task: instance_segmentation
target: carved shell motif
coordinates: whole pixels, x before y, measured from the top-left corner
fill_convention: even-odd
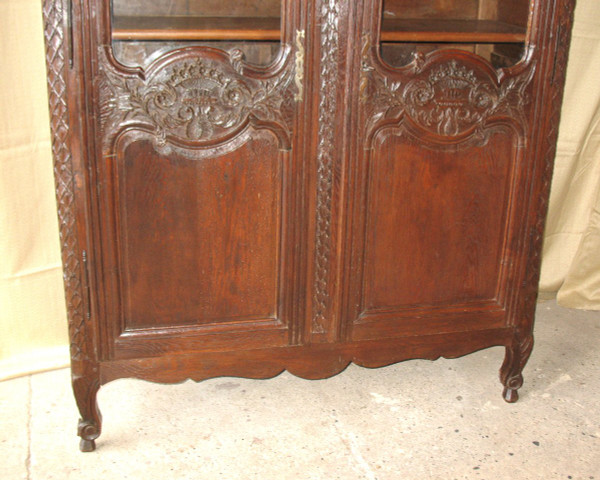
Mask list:
[[[101,121],[105,132],[114,132],[129,124],[136,123],[146,124],[153,128],[159,144],[164,144],[168,136],[189,142],[210,142],[224,136],[243,125],[251,115],[263,122],[273,122],[282,126],[288,132],[291,116],[293,95],[285,92],[291,85],[293,71],[283,71],[278,76],[263,80],[247,78],[239,74],[235,56],[232,56],[230,65],[210,59],[188,57],[180,62],[173,63],[145,81],[138,77],[125,77],[110,70],[104,70],[100,86],[101,98]]]
[[[465,62],[455,59],[444,61],[427,60],[423,57],[417,57],[413,63],[413,71],[404,84],[403,78],[393,81],[379,72],[369,63],[370,55],[370,39],[365,37],[363,47],[363,58],[360,87],[361,93],[361,100],[369,110],[368,130],[372,131],[381,120],[388,118],[400,118],[405,115],[417,126],[427,132],[443,137],[459,137],[474,131],[475,136],[482,136],[486,122],[492,118],[503,116],[514,118],[524,129],[526,124],[524,108],[530,100],[526,91],[532,77],[533,68],[529,68],[517,76],[508,76],[499,81],[496,74],[491,74],[486,68],[477,68],[477,63]]]

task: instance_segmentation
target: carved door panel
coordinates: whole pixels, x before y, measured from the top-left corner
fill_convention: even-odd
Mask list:
[[[299,26],[300,8],[297,2],[265,2],[268,9],[279,8],[278,17],[255,19],[275,26],[269,43],[236,42],[248,33],[229,17],[221,19],[232,40],[227,43],[205,41],[206,19],[191,15],[189,22],[199,22],[173,41],[171,23],[179,21],[188,12],[171,11],[139,20],[127,17],[134,12],[162,5],[158,2],[115,2],[103,1],[98,23],[97,75],[94,87],[100,110],[97,115],[101,141],[90,166],[98,188],[97,227],[101,247],[94,254],[102,269],[97,282],[103,282],[106,295],[97,301],[99,313],[105,317],[102,351],[103,358],[126,358],[175,352],[253,348],[287,345],[298,326],[291,312],[298,301],[294,276],[296,232],[290,210],[297,201],[302,182],[297,119],[303,104],[303,31]],[[243,17],[250,2],[204,2],[210,10],[235,4]],[[189,8],[189,2],[168,2],[171,8]],[[200,42],[189,42],[190,31],[204,39]],[[245,29],[253,26],[252,19],[244,18]],[[152,35],[172,39],[161,43]],[[147,30],[136,27],[150,21]]]
[[[530,88],[535,65],[530,59],[516,60],[516,65],[503,69],[492,66],[488,49],[485,59],[476,48],[434,48],[431,44],[423,51],[413,43],[407,44],[411,52],[408,63],[391,53],[388,45],[382,44],[381,15],[365,15],[358,73],[355,79],[358,92],[356,131],[358,142],[351,164],[357,169],[350,179],[348,223],[349,251],[346,271],[350,272],[343,335],[351,340],[507,327],[509,307],[516,289],[510,287],[516,280],[513,253],[522,234],[520,228],[526,180]],[[381,12],[382,1],[366,1],[366,8]],[[386,63],[399,58],[397,67]]]

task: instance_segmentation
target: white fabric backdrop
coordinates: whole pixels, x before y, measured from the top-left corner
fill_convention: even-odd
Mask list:
[[[545,241],[541,282],[540,286],[543,291],[558,292],[557,299],[562,306],[590,309],[600,309],[600,0],[578,0],[567,78],[564,102]]]

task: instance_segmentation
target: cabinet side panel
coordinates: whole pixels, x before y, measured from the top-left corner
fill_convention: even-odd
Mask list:
[[[405,136],[383,133],[376,139],[370,162],[371,173],[368,197],[363,312],[419,306],[450,305],[495,299],[502,269],[502,257],[506,234],[505,229],[512,165],[516,160],[516,137],[501,126],[485,145],[462,149],[458,148],[434,149]]]
[[[535,122],[539,126],[535,140],[537,143],[531,148],[536,170],[532,183],[532,193],[528,225],[528,250],[526,254],[526,264],[519,308],[520,313],[515,319],[522,332],[526,332],[527,340],[532,331],[539,283],[544,232],[554,165],[569,52],[574,14],[575,0],[555,0],[554,4],[547,6],[548,22],[546,28],[536,32],[540,46],[536,52],[541,58],[537,81],[539,110]]]
[[[63,2],[46,0],[43,5],[46,51],[47,77],[53,160],[63,268],[63,274],[72,353],[75,360],[79,360],[81,354],[87,355],[86,328],[83,286],[81,279],[81,255],[76,220],[75,188],[72,151],[70,147],[71,137],[71,127],[69,119],[67,76],[68,61],[66,45],[69,40],[65,38],[68,33],[64,27],[66,20]],[[74,362],[76,367],[80,366],[78,362]]]
[[[131,142],[120,151],[117,158],[120,253],[122,291],[124,298],[124,330],[182,325],[191,325],[277,318],[277,311],[280,253],[282,166],[276,137],[261,133],[234,151],[219,155],[215,154],[203,158],[191,151],[161,155],[148,139]]]
[[[74,395],[81,416],[78,426],[78,433],[82,438],[82,448],[93,448],[95,439],[100,435],[102,419],[96,400],[96,395],[100,385],[96,343],[96,320],[91,313],[87,267],[87,220],[85,214],[84,171],[81,165],[82,148],[79,115],[86,114],[79,104],[81,88],[81,45],[78,41],[79,12],[73,3],[60,0],[44,0],[42,3],[46,49],[47,77],[52,144],[65,292],[70,341],[71,365],[71,375]]]

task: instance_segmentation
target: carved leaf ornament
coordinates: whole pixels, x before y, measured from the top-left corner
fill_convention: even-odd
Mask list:
[[[339,85],[338,68],[340,49],[339,27],[340,5],[337,0],[322,0],[320,4],[321,38],[319,114],[318,131],[317,188],[316,223],[315,245],[314,294],[313,303],[314,307],[312,327],[314,333],[325,333],[324,324],[329,303],[328,278],[330,271],[331,235],[333,200],[333,185],[336,131],[335,122],[338,106],[337,97]]]
[[[417,126],[427,132],[443,137],[459,137],[475,129],[475,135],[481,135],[487,121],[493,118],[502,116],[516,118],[521,127],[525,127],[526,123],[524,107],[530,101],[526,91],[534,69],[530,68],[518,76],[506,77],[499,82],[483,69],[479,71],[474,65],[462,63],[455,59],[443,62],[432,62],[426,66],[423,58],[417,58],[414,63],[414,72],[403,86],[401,81],[392,82],[368,63],[368,40],[364,40],[367,47],[363,51],[363,64],[361,78],[361,100],[369,105],[369,131],[382,120],[388,118],[399,118],[404,114]]]
[[[264,122],[274,122],[285,126],[289,124],[291,106],[286,98],[293,97],[285,92],[291,84],[292,72],[284,71],[278,76],[263,80],[247,78],[238,73],[239,67],[234,54],[231,58],[231,65],[202,58],[189,58],[172,64],[169,68],[159,69],[159,74],[145,81],[140,78],[127,78],[111,71],[104,72],[101,88],[101,115],[105,131],[117,131],[118,127],[134,122],[148,124],[153,128],[160,144],[164,144],[168,135],[189,142],[207,142],[223,136],[239,127],[252,115]]]

